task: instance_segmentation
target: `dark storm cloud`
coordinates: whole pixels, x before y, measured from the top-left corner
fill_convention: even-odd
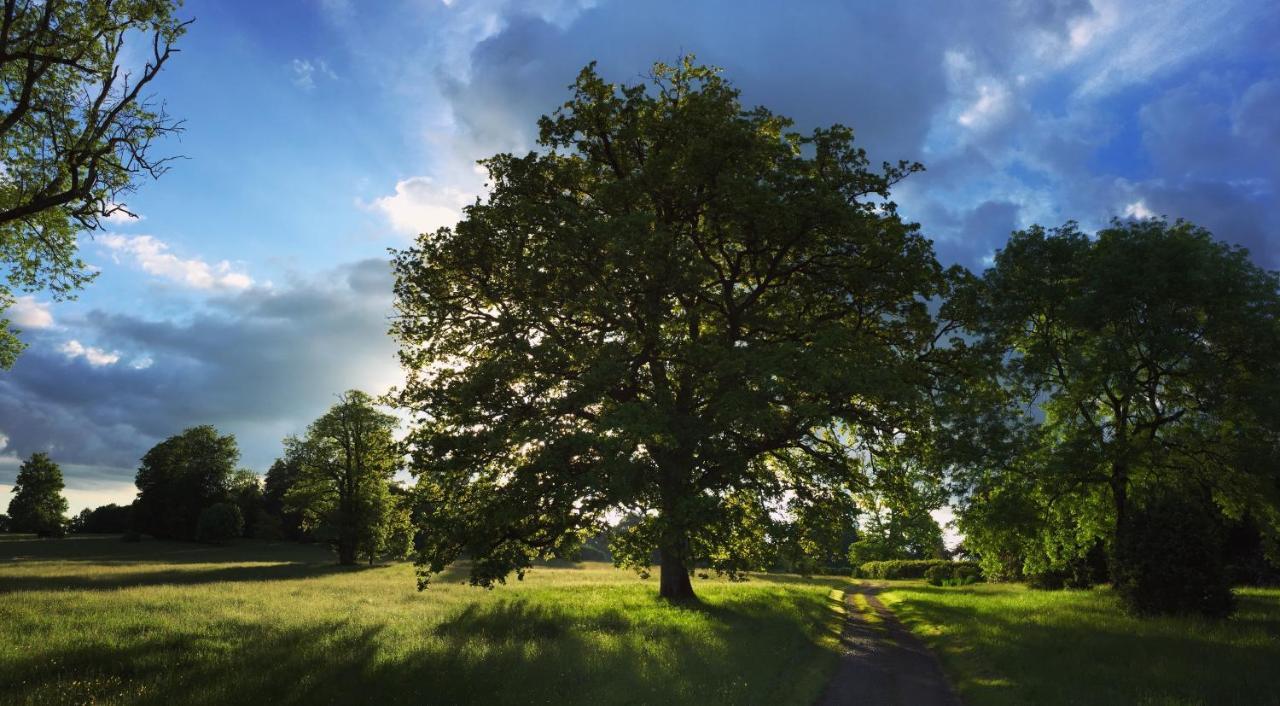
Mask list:
[[[391,282],[387,261],[368,260],[339,268],[316,280],[300,280],[279,288],[256,288],[218,300],[183,321],[142,319],[137,316],[96,311],[61,330],[44,330],[10,372],[0,377],[0,433],[9,438],[6,454],[24,456],[36,450],[49,450],[61,462],[119,469],[130,477],[139,457],[154,443],[191,425],[210,423],[239,437],[246,465],[262,470],[278,451],[280,437],[300,430],[334,400],[334,395],[351,386],[377,393],[395,381],[394,344],[387,335]],[[94,366],[81,357],[71,358],[59,349],[69,339],[88,341],[101,350],[120,354],[117,363]]]
[[[1275,208],[1244,192],[1273,187],[1275,139],[1276,80],[1241,74],[1222,77],[1193,74],[1152,94],[1146,104],[1118,109],[1072,96],[1114,70],[1103,58],[1076,72],[1055,64],[1076,38],[1071,33],[1100,15],[1088,0],[959,6],[951,2],[907,5],[824,3],[783,6],[771,3],[712,2],[602,3],[561,22],[509,11],[498,31],[472,48],[468,77],[442,79],[454,116],[479,155],[531,146],[537,118],[566,100],[566,86],[583,66],[594,59],[608,81],[639,81],[654,60],[673,60],[683,52],[695,52],[701,61],[724,67],[749,104],[762,104],[795,119],[800,129],[837,122],[851,125],[874,159],[920,159],[931,169],[902,187],[896,196],[906,216],[920,222],[944,260],[976,267],[1015,230],[1040,220],[1052,226],[1072,218],[1097,226],[1143,198],[1151,211],[1201,220],[1225,238],[1250,246],[1263,259],[1272,248],[1266,241]],[[1143,151],[1153,171],[1116,189],[1117,177],[1097,156],[1109,150]],[[1033,88],[1019,87],[1033,73]],[[1122,37],[1110,51],[1125,50]]]

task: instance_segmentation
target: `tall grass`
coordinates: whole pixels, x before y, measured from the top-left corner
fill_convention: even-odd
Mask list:
[[[944,588],[904,582],[889,584],[882,596],[884,602],[937,652],[966,704],[977,706],[1024,704],[1157,705],[1280,704],[1280,590],[1240,589],[1238,614],[1223,623],[1191,618],[1140,619],[1124,614],[1111,591],[1034,591],[1013,583]]]
[[[216,547],[160,542],[126,544],[112,538],[72,538],[63,541],[7,541],[0,550],[0,697],[4,703],[146,703],[163,704],[282,703],[809,704],[818,696],[835,664],[839,617],[830,593],[841,581],[760,576],[740,585],[714,580],[696,581],[701,607],[675,607],[656,599],[656,584],[601,563],[537,568],[523,581],[489,591],[468,586],[461,571],[450,574],[424,592],[416,591],[412,567],[406,564],[350,569],[336,567],[324,550],[287,544]]]

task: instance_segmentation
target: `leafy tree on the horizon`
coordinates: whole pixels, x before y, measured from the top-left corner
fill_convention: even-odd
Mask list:
[[[229,481],[229,500],[239,509],[242,520],[242,532],[245,537],[258,537],[258,527],[264,511],[264,503],[263,480],[251,470],[242,468],[235,471]]]
[[[384,553],[403,558],[405,547],[392,547],[392,540],[403,535],[396,529],[404,524],[405,511],[391,496],[390,485],[400,462],[398,447],[392,435],[399,422],[394,416],[378,410],[369,395],[356,389],[340,395],[338,402],[309,426],[305,438],[286,438],[286,463],[297,467],[297,475],[284,497],[286,508],[302,513],[304,528],[335,547],[340,564],[351,565],[362,557],[371,561]]]
[[[132,504],[123,506],[113,503],[94,508],[85,508],[76,516],[72,519],[70,530],[74,533],[83,533],[116,534],[128,532],[133,528],[133,509]]]
[[[280,532],[285,538],[302,541],[307,535],[302,528],[303,520],[302,513],[287,506],[285,499],[288,491],[294,484],[300,472],[299,457],[287,454],[272,463],[265,476],[263,486],[263,507],[266,514],[278,519]]]
[[[1280,332],[1280,277],[1253,264],[1245,250],[1215,240],[1210,233],[1189,223],[1150,219],[1114,223],[1091,239],[1072,224],[1051,231],[1037,227],[1014,234],[985,275],[978,291],[979,326],[985,343],[1004,358],[998,381],[1009,393],[1010,438],[1023,441],[1004,446],[958,476],[966,495],[961,521],[968,545],[982,554],[1024,555],[1027,569],[1052,569],[1084,556],[1101,538],[1111,545],[1112,581],[1124,586],[1137,559],[1123,555],[1135,512],[1156,498],[1167,514],[1170,493],[1187,498],[1188,512],[1208,496],[1226,518],[1248,515],[1275,541],[1280,532]],[[1042,410],[1040,416],[1016,414],[1018,408]]]
[[[870,561],[918,559],[946,559],[946,549],[941,528],[922,502],[893,503],[891,507],[879,498],[872,497],[867,499],[867,505],[859,531],[859,539],[849,547],[849,561],[853,568]]]
[[[660,596],[693,600],[690,572],[701,563],[733,576],[771,561],[771,525],[848,496],[864,484],[863,462],[928,425],[929,357],[941,334],[926,302],[946,294],[949,280],[917,226],[901,221],[888,197],[892,185],[920,167],[906,162],[873,170],[847,127],[790,133],[790,121],[761,108],[745,109],[731,84],[688,58],[675,66],[656,64],[648,85],[608,85],[590,65],[576,79],[569,102],[540,122],[539,150],[523,156],[500,154],[485,161],[491,182],[490,197],[469,207],[458,225],[420,236],[415,245],[395,254],[397,316],[392,324],[409,377],[397,400],[416,420],[408,435],[419,492],[430,498],[420,565],[421,585],[462,555],[470,557],[471,581],[486,587],[597,534],[610,513],[639,513],[645,520],[614,537],[614,558],[645,571],[656,548],[661,556]]]
[[[0,369],[10,367],[24,346],[3,312],[15,302],[16,291],[48,291],[55,300],[71,298],[96,275],[77,255],[79,232],[98,230],[104,217],[129,213],[122,200],[143,179],[157,177],[166,170],[169,159],[153,154],[153,142],[181,128],[149,94],[152,82],[175,52],[173,45],[188,24],[175,17],[176,0],[42,0],[38,2],[5,0],[0,15],[0,161],[0,267],[7,271],[0,278]],[[126,39],[146,42],[140,70],[126,70]]]
[[[233,475],[240,455],[234,435],[220,435],[212,425],[203,425],[190,428],[156,445],[143,456],[135,481],[139,493],[135,502],[135,520],[139,531],[161,538],[192,540],[196,538],[200,513],[213,504],[229,500]]]
[[[60,467],[45,452],[36,452],[20,465],[12,490],[13,495],[8,508],[10,531],[19,532],[31,532],[43,537],[63,537],[66,531],[68,504],[62,493],[65,487]]]

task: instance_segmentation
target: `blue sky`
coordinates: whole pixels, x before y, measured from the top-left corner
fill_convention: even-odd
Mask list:
[[[622,2],[463,0],[312,1],[188,0],[182,14],[197,19],[155,89],[187,131],[161,148],[184,157],[159,181],[143,184],[127,203],[142,218],[115,222],[82,243],[83,254],[102,274],[76,302],[53,302],[42,292],[23,298],[10,312],[30,346],[11,371],[0,373],[0,490],[7,490],[20,458],[44,449],[63,464],[72,508],[131,499],[136,461],[151,445],[188,426],[209,422],[239,438],[245,467],[265,471],[285,434],[300,432],[347,387],[382,392],[400,376],[386,329],[391,285],[385,250],[406,245],[414,233],[453,223],[461,206],[483,192],[475,160],[499,151],[529,149],[536,118],[565,100],[565,87],[589,60],[610,80],[634,82],[654,62],[688,52],[721,67],[742,90],[744,100],[795,118],[801,129],[838,122],[852,126],[874,159],[917,159],[928,167],[894,193],[902,212],[935,240],[940,259],[979,269],[1014,229],[1075,219],[1094,229],[1113,217],[1183,216],[1251,249],[1259,265],[1280,269],[1280,10],[1272,0],[1139,2],[1065,0],[1050,2]]]

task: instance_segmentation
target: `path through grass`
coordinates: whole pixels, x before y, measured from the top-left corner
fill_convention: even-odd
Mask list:
[[[816,698],[835,664],[839,616],[828,593],[841,581],[761,576],[741,585],[716,580],[696,581],[702,608],[674,608],[656,599],[656,583],[600,563],[534,569],[525,580],[489,592],[462,584],[461,573],[419,594],[410,564],[341,570],[324,550],[285,544],[247,544],[223,548],[153,541],[129,545],[112,538],[72,538],[65,540],[4,542],[0,549],[0,700],[10,703],[286,703],[809,704]]]

